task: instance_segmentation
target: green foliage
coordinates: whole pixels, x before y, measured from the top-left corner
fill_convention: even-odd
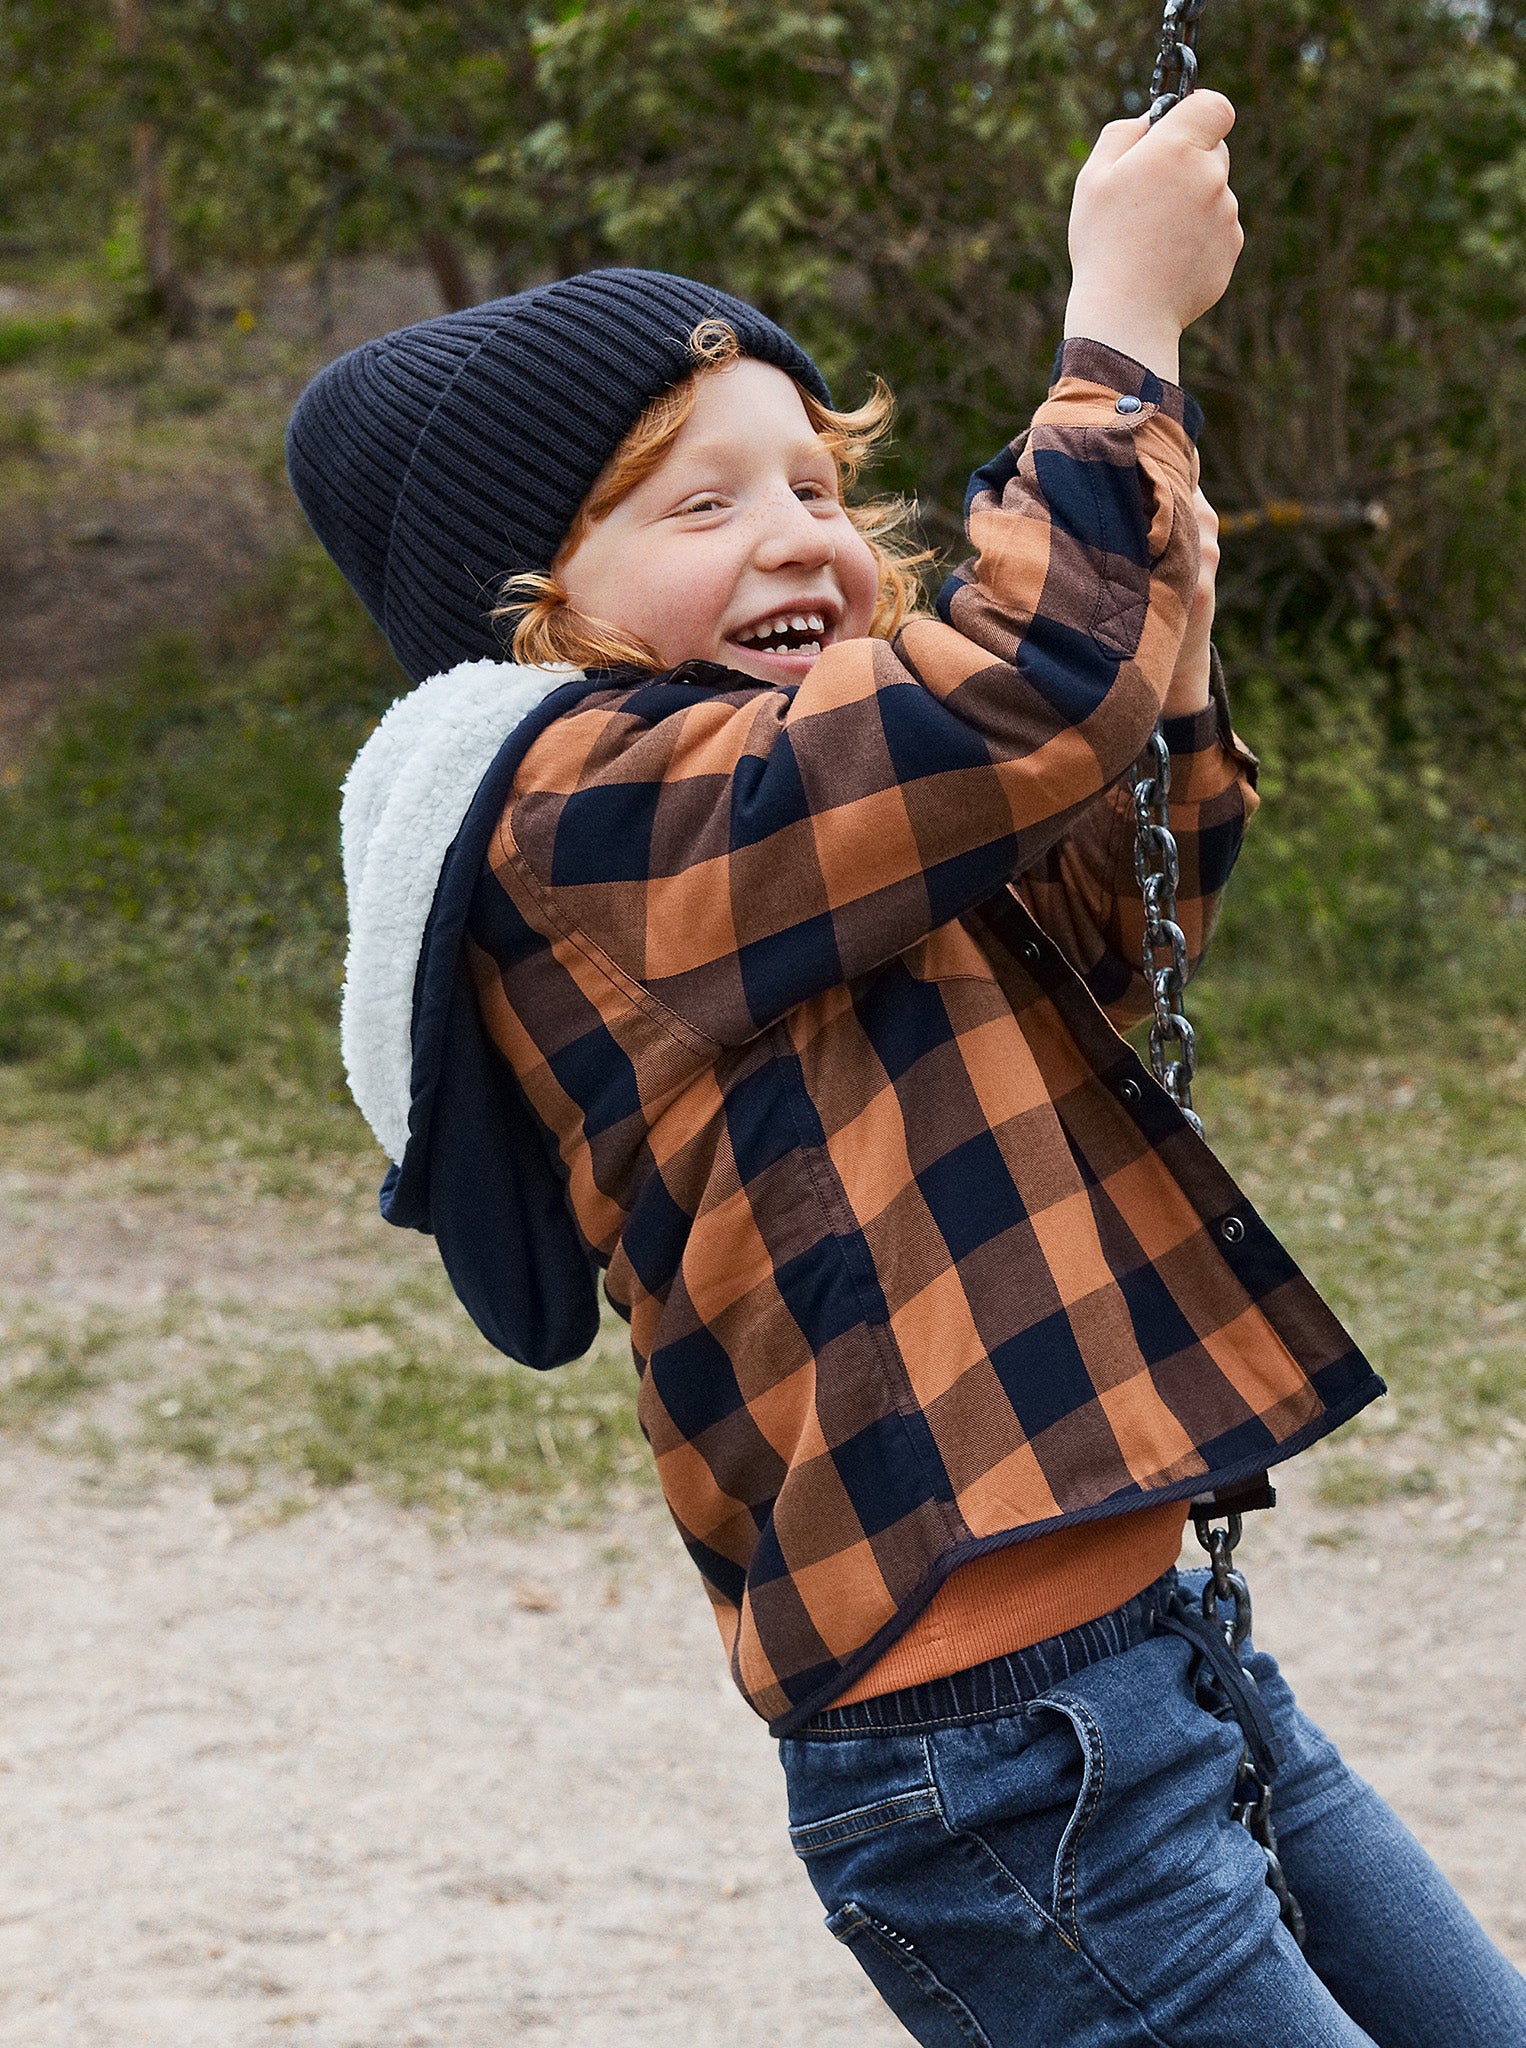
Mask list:
[[[0,94],[27,140],[0,149],[0,197],[15,221],[116,246],[132,122],[160,133],[181,247],[204,262],[383,248],[423,253],[452,298],[613,260],[688,270],[736,287],[800,329],[850,396],[880,372],[899,390],[903,425],[887,481],[918,492],[934,543],[955,550],[964,478],[1019,425],[1042,388],[1066,293],[1065,215],[1072,176],[1101,120],[1141,101],[1159,9],[1140,0],[654,0],[509,7],[477,0],[154,0],[130,60],[113,45],[105,0],[82,0],[72,41],[38,0],[10,0],[0,51]],[[1211,495],[1233,512],[1311,501],[1322,515],[1243,529],[1229,545],[1222,589],[1226,640],[1295,705],[1352,681],[1395,742],[1437,741],[1455,758],[1526,734],[1526,367],[1526,12],[1513,0],[1216,0],[1202,30],[1205,75],[1237,98],[1236,175],[1251,238],[1226,303],[1190,340],[1188,374],[1209,408],[1204,468]],[[79,112],[81,147],[60,157],[50,96]]]
[[[89,344],[89,326],[75,313],[60,313],[31,316],[0,317],[0,370],[42,355],[70,354]]]
[[[1252,671],[1237,699],[1237,719],[1261,754],[1263,807],[1249,829],[1213,948],[1189,999],[1209,1063],[1255,1057],[1303,1058],[1337,1048],[1374,1050],[1435,1040],[1454,1046],[1496,1043],[1502,1028],[1526,1021],[1526,806],[1506,775],[1454,784],[1438,748],[1396,747],[1363,694],[1360,673],[1331,701],[1291,709]]]
[[[11,242],[75,251],[95,240],[125,179],[129,147],[129,110],[121,96],[115,67],[109,0],[5,0],[0,9],[0,236]]]
[[[18,786],[0,795],[0,1057],[13,1113],[32,1113],[44,1097],[72,1124],[88,1121],[111,1143],[165,1126],[235,1133],[248,1145],[353,1143],[332,1034],[344,919],[336,833],[337,789],[350,757],[397,686],[396,670],[326,564],[313,550],[296,556],[236,606],[216,643],[164,637],[146,649],[123,682],[73,706]]]

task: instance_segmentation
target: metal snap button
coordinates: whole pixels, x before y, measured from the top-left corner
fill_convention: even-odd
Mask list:
[[[1144,409],[1144,403],[1137,395],[1123,395],[1116,401],[1116,410],[1119,414],[1132,415],[1139,413]]]
[[[1237,1244],[1243,1241],[1246,1235],[1246,1225],[1238,1216],[1230,1216],[1221,1223],[1221,1235],[1226,1243]]]
[[[1142,1092],[1137,1082],[1132,1079],[1126,1079],[1121,1083],[1118,1091],[1120,1098],[1126,1105],[1133,1106],[1138,1104],[1142,1098]]]
[[[1042,950],[1036,942],[1029,940],[1023,943],[1020,948],[1020,954],[1025,963],[1036,966],[1042,959]]]

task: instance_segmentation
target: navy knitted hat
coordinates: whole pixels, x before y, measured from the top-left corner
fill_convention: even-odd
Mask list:
[[[472,658],[502,658],[504,649],[488,618],[505,576],[548,569],[592,483],[648,403],[695,368],[687,337],[700,322],[714,317],[732,326],[745,354],[780,368],[826,404],[827,384],[809,356],[773,321],[726,292],[676,276],[631,268],[588,272],[407,327],[361,345],[328,365],[303,392],[287,430],[287,463],[293,489],[312,527],[416,682]]]

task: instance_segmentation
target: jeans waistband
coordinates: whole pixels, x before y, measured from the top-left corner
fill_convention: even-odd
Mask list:
[[[1024,1649],[947,1676],[841,1707],[824,1709],[795,1731],[791,1739],[808,1739],[876,1732],[893,1733],[966,1722],[993,1716],[1040,1697],[1083,1668],[1141,1644],[1156,1633],[1157,1617],[1168,1607],[1178,1580],[1174,1566],[1152,1585],[1108,1614]]]

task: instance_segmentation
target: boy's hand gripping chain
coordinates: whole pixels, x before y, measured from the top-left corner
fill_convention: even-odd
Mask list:
[[[1211,1712],[1240,1721],[1243,1738],[1231,1813],[1264,1851],[1269,1886],[1278,1902],[1282,1921],[1301,1949],[1306,1937],[1304,1916],[1283,1872],[1270,1808],[1277,1759],[1271,1726],[1242,1657],[1253,1623],[1248,1582],[1232,1561],[1242,1532],[1242,1508],[1272,1506],[1276,1498],[1264,1475],[1224,1498],[1212,1495],[1193,1503],[1193,1527],[1211,1565],[1198,1616],[1184,1603],[1164,1624],[1197,1647],[1204,1661],[1198,1685]],[[1179,879],[1178,849],[1169,824],[1170,756],[1161,727],[1131,775],[1136,817],[1135,863],[1146,915],[1142,966],[1154,1000],[1149,1049],[1155,1075],[1200,1137],[1204,1129],[1192,1106],[1191,1085],[1196,1069],[1195,1038],[1181,1008],[1188,968],[1185,936],[1176,920],[1175,892]],[[1206,0],[1166,0],[1159,52],[1151,87],[1151,125],[1192,92],[1198,80],[1197,33]]]

